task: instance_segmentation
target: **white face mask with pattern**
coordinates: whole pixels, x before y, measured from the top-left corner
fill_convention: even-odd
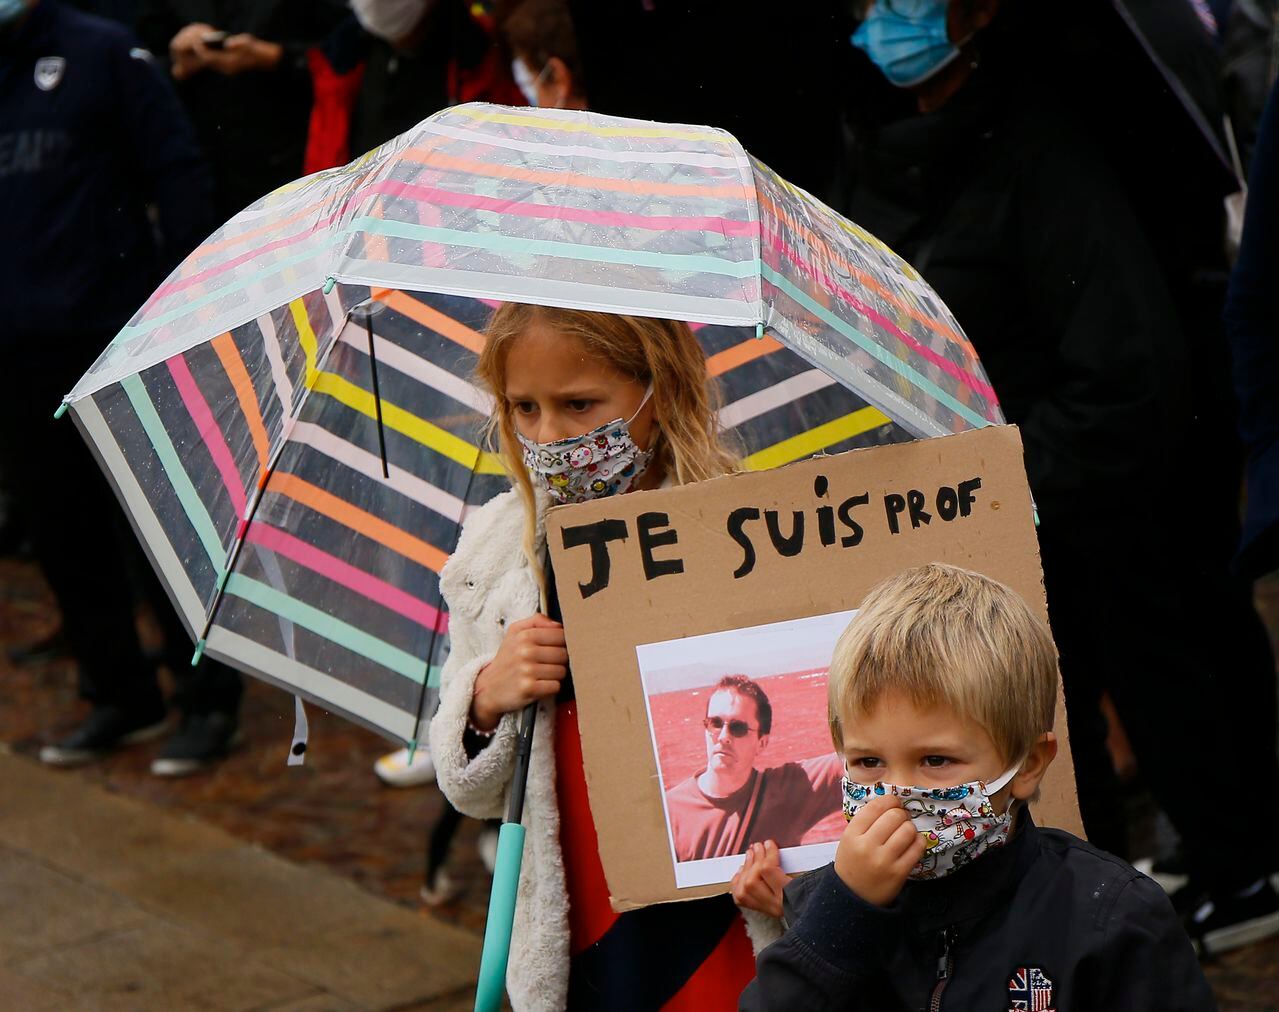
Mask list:
[[[581,435],[540,444],[517,434],[523,450],[524,462],[531,475],[539,481],[556,504],[579,503],[629,491],[651,463],[653,452],[639,449],[628,428],[652,396],[651,384],[630,419],[619,418],[599,426]]]
[[[863,806],[876,797],[890,794],[900,799],[916,830],[923,836],[926,848],[924,855],[908,875],[911,880],[925,880],[943,877],[968,864],[990,848],[1001,846],[1007,841],[1012,826],[1013,804],[1011,799],[1003,814],[997,814],[990,798],[1009,783],[1021,768],[1019,763],[988,784],[978,781],[945,788],[904,787],[880,782],[869,785],[856,784],[846,774],[843,778],[843,812],[849,822]]]

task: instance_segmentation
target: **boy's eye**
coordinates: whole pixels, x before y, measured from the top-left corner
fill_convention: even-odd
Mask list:
[[[851,768],[867,770],[881,768],[883,765],[883,761],[876,757],[871,757],[867,756],[853,760],[850,764]]]
[[[931,755],[923,758],[923,764],[926,768],[933,769],[938,769],[945,768],[954,761],[947,757],[938,755]]]

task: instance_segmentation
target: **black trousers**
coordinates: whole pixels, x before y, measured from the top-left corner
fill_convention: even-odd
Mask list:
[[[163,703],[153,664],[144,659],[135,622],[136,586],[153,607],[164,636],[163,658],[176,678],[176,703],[184,712],[235,711],[242,695],[241,676],[223,664],[204,659],[196,669],[189,664],[193,645],[162,586],[140,548],[107,481],[69,416],[55,421],[53,411],[111,336],[43,335],[17,340],[7,361],[20,374],[0,400],[0,459],[16,516],[30,538],[36,557],[62,612],[64,633],[79,667],[80,695],[95,704],[112,704],[137,712],[160,712]]]
[[[1185,526],[1154,519],[1166,504],[1154,496],[1140,498],[1125,524],[1079,522],[1061,530],[1046,522],[1040,540],[1052,628],[1059,648],[1080,807],[1087,833],[1095,845],[1125,857],[1129,856],[1122,798],[1105,742],[1106,726],[1098,705],[1101,694],[1108,690],[1130,740],[1143,781],[1181,837],[1192,874],[1221,889],[1248,884],[1276,867],[1279,853],[1233,809],[1241,790],[1266,798],[1279,789],[1276,749],[1276,678],[1270,642],[1252,603],[1251,585],[1230,576],[1228,564],[1237,534],[1237,511],[1229,486],[1218,482],[1217,493],[1195,497],[1183,515]]]

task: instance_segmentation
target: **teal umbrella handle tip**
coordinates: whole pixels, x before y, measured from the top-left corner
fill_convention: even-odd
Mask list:
[[[205,650],[206,640],[200,639],[197,644],[191,660],[191,666],[193,667],[198,666]]]
[[[505,989],[505,981],[510,949],[515,907],[523,853],[525,830],[522,824],[507,822],[500,829],[476,995],[475,1012],[499,1012]]]
[[[59,419],[65,415],[69,407],[69,402],[64,401],[58,407],[53,416],[55,420]]]
[[[326,278],[323,288],[323,294],[327,295],[331,293],[336,283],[335,277],[329,276],[331,277]]]

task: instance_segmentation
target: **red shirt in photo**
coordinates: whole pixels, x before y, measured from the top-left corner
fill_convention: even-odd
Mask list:
[[[742,788],[725,798],[709,798],[697,785],[701,770],[667,792],[666,801],[677,862],[741,855],[752,843],[774,840],[780,848],[799,846],[808,832],[824,820],[840,812],[843,763],[839,756],[832,754],[755,771]]]

